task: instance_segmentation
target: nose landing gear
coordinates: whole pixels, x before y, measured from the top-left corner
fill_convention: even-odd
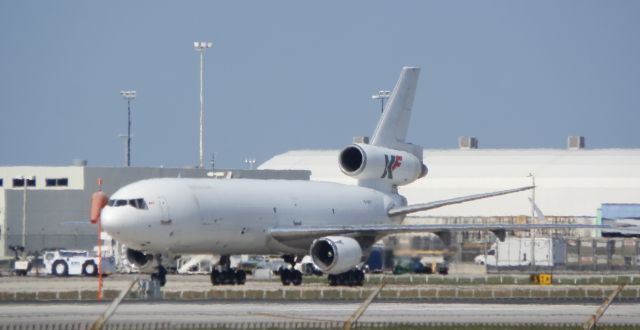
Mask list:
[[[230,260],[228,255],[226,256],[222,256],[217,266],[214,266],[211,273],[211,281],[214,286],[219,285],[244,285],[246,281],[246,273],[242,270],[237,270],[230,267]]]
[[[161,261],[161,254],[160,256],[159,254],[154,257],[157,261],[158,267],[157,265],[157,270],[156,272],[151,274],[151,280],[157,282],[161,288],[162,287],[166,284],[166,276],[167,272]]]

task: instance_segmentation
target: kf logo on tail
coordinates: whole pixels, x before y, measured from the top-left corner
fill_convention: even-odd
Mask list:
[[[393,177],[392,172],[397,168],[401,166],[402,156],[398,155],[392,155],[390,156],[385,154],[385,163],[386,165],[383,173],[381,177],[381,178],[385,178],[392,179]]]

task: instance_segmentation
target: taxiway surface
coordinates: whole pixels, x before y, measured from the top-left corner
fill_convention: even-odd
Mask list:
[[[207,302],[205,303],[125,303],[120,306],[109,322],[119,323],[164,322],[175,324],[197,322],[201,323],[306,322],[330,321],[343,322],[359,307],[360,303],[322,302],[237,302],[231,303]],[[359,320],[363,322],[393,322],[414,323],[437,322],[471,324],[476,323],[561,323],[582,324],[599,307],[594,304],[579,305],[575,304],[490,304],[426,303],[404,302],[400,303],[374,302]],[[0,305],[0,318],[4,323],[25,324],[92,322],[108,307],[106,303],[73,304],[65,303],[44,303],[32,304],[12,303]],[[619,324],[640,324],[640,304],[612,304],[602,319],[600,323]]]

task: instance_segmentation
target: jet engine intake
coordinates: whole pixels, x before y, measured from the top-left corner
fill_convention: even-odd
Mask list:
[[[136,267],[142,272],[146,272],[153,271],[155,267],[154,259],[153,255],[149,254],[145,254],[145,253],[134,249],[126,248],[126,258],[128,262],[132,265]]]
[[[329,236],[317,239],[312,244],[310,248],[310,254],[315,264],[324,272],[332,275],[343,273],[352,269],[361,262],[363,253],[360,244],[354,239],[350,237],[336,236]]]
[[[403,151],[365,144],[358,143],[347,146],[341,152],[339,158],[339,163],[341,171],[345,174],[360,180],[365,180],[378,179],[389,180],[396,185],[405,185],[425,176],[427,173],[427,168],[418,157],[411,153]]]

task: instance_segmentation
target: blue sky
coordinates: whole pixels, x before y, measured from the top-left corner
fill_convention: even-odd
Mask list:
[[[585,135],[588,148],[639,148],[640,98],[640,1],[122,1],[0,1],[0,165],[66,165],[76,158],[88,159],[90,165],[122,165],[124,145],[117,134],[126,133],[126,105],[118,91],[133,89],[139,93],[133,104],[132,162],[134,166],[185,166],[198,164],[199,58],[192,45],[195,40],[213,41],[214,45],[205,55],[206,159],[215,151],[219,167],[245,167],[244,157],[256,158],[258,163],[290,149],[338,149],[351,142],[352,136],[371,134],[379,114],[379,104],[370,98],[378,90],[392,88],[403,65],[414,65],[422,68],[408,140],[428,148],[456,148],[458,135],[478,136],[481,148],[564,148],[567,135]]]

